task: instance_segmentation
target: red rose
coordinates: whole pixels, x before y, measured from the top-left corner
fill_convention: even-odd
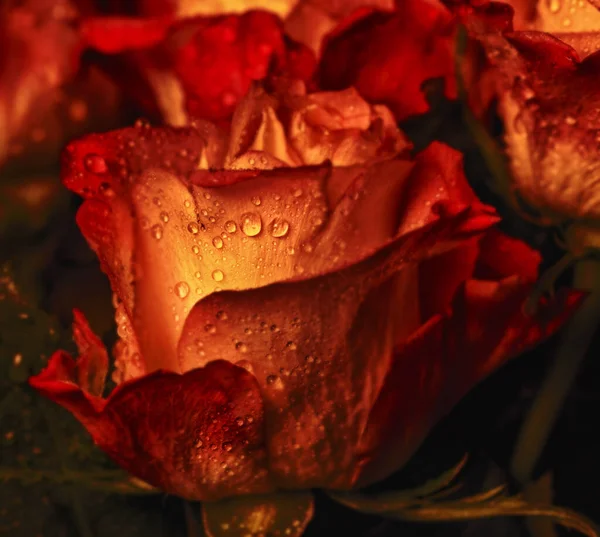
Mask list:
[[[217,122],[228,121],[240,100],[247,92],[252,82],[283,75],[308,81],[314,76],[315,60],[310,50],[292,40],[284,34],[282,21],[274,14],[266,11],[249,11],[239,15],[230,14],[206,17],[201,16],[173,21],[172,17],[153,18],[101,17],[88,18],[82,27],[89,47],[109,55],[98,60],[120,85],[150,112],[158,115],[172,125],[183,126],[192,118],[202,118]]]
[[[98,445],[132,474],[175,495],[209,501],[239,495],[314,488],[347,489],[380,480],[405,463],[437,420],[477,382],[528,345],[532,345],[553,330],[558,320],[525,317],[521,308],[537,272],[538,256],[524,245],[489,228],[498,218],[476,200],[462,175],[459,153],[436,143],[412,161],[405,156],[406,143],[383,109],[367,105],[355,92],[306,94],[301,83],[272,96],[255,87],[236,111],[228,135],[208,125],[185,129],[137,127],[73,141],[65,152],[64,183],[85,197],[77,222],[110,278],[116,298],[119,343],[115,346],[117,388],[106,398],[101,394],[108,361],[106,351],[78,313],[75,317],[75,338],[81,354],[77,362],[59,350],[44,371],[30,381],[35,388],[71,411],[86,427]],[[310,499],[303,495],[304,517],[297,517],[300,531],[310,518]]]
[[[352,85],[368,100],[389,106],[399,121],[408,116],[425,112],[428,108],[421,87],[423,82],[429,79],[442,77],[446,79],[446,91],[450,97],[455,93],[453,73],[453,36],[455,25],[451,13],[437,0],[406,0],[398,2],[395,12],[361,11],[340,24],[325,40],[319,70],[319,82],[323,88],[337,90]]]

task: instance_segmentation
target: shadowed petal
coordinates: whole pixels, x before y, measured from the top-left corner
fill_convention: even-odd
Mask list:
[[[433,317],[418,331],[396,350],[392,366],[370,415],[367,428],[359,444],[364,463],[357,485],[364,486],[378,481],[400,466],[412,455],[433,425],[443,416],[475,385],[507,361],[551,335],[569,316],[579,301],[578,296],[561,294],[556,301],[542,303],[535,316],[530,317],[523,313],[523,305],[531,290],[531,283],[524,283],[514,276],[498,282],[475,280],[467,281],[458,292],[450,313]]]
[[[76,384],[74,373],[79,364],[63,352],[58,352],[51,359],[46,369],[39,375],[30,379],[31,385],[41,393],[70,411],[86,427],[97,445],[126,470],[143,480],[170,493],[194,500],[215,500],[237,494],[269,492],[272,488],[267,477],[263,432],[263,404],[255,379],[244,370],[224,361],[211,362],[204,367],[182,375],[161,371],[121,384],[107,399],[92,396]]]

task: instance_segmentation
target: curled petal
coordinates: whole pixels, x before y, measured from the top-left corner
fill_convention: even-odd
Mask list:
[[[79,311],[75,309],[74,314],[73,336],[81,356],[77,362],[77,382],[85,392],[89,393],[95,396],[101,396],[104,388],[104,384],[108,370],[108,355],[104,346],[101,341],[91,330],[83,314]]]
[[[58,352],[51,359],[47,368],[39,375],[30,379],[31,385],[41,393],[69,410],[87,429],[97,445],[126,470],[143,480],[170,493],[194,500],[217,500],[225,496],[268,492],[272,488],[267,477],[263,433],[263,404],[255,379],[244,370],[224,361],[211,362],[204,367],[182,375],[160,371],[122,384],[106,399],[91,395],[75,382],[72,372],[79,365],[65,353]]]
[[[514,24],[516,30],[533,30],[550,33],[576,49],[582,56],[586,56],[600,49],[600,12],[598,8],[598,3],[593,0],[584,0],[577,2],[550,1],[544,0],[505,0],[515,8],[515,19]]]
[[[394,340],[397,308],[405,302],[403,292],[411,287],[399,285],[394,276],[418,261],[454,247],[472,234],[468,222],[472,215],[468,210],[403,236],[364,261],[332,274],[245,291],[216,293],[198,302],[186,320],[179,346],[181,369],[200,366],[213,356],[238,356],[238,364],[253,372],[261,387],[265,404],[270,471],[279,486],[299,488],[309,487],[350,488],[355,480],[354,469],[359,456],[355,448],[361,433],[367,425],[368,411],[373,404],[387,372]]]

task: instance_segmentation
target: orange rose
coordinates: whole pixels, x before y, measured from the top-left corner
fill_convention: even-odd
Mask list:
[[[557,323],[541,325],[520,311],[537,272],[538,256],[521,243],[489,230],[497,217],[477,201],[462,176],[459,153],[436,143],[412,161],[403,151],[408,146],[385,108],[368,106],[355,91],[307,94],[300,83],[270,95],[255,87],[237,108],[228,134],[206,123],[185,129],[137,127],[73,141],[64,153],[64,184],[86,198],[78,214],[79,225],[110,279],[114,291],[119,340],[115,348],[117,388],[106,398],[102,395],[108,364],[107,352],[78,313],[73,330],[81,355],[76,361],[59,350],[43,372],[30,380],[35,388],[71,411],[86,427],[98,445],[132,474],[170,493],[210,502],[231,497],[228,513],[249,507],[244,494],[280,494],[312,488],[348,489],[380,480],[404,464],[431,428],[468,389],[511,356],[545,336]],[[301,507],[294,514],[293,534],[298,536],[310,518],[311,501],[306,492],[283,496]],[[204,520],[209,526],[220,504],[206,503]],[[270,503],[264,496],[256,500],[256,509]]]

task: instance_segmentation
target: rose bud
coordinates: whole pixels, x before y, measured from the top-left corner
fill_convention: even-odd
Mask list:
[[[187,128],[151,128],[144,124],[71,142],[64,154],[63,183],[86,198],[76,219],[108,275],[114,292],[119,340],[114,350],[116,390],[103,396],[109,356],[79,313],[75,317],[74,334],[81,356],[76,360],[59,350],[31,385],[76,415],[102,449],[131,474],[167,492],[204,503],[204,522],[208,527],[225,517],[246,517],[270,509],[264,532],[285,522],[289,535],[299,535],[311,518],[312,502],[308,488],[346,490],[377,482],[404,465],[431,428],[471,387],[510,358],[550,334],[562,321],[548,302],[541,304],[535,317],[526,317],[521,308],[537,275],[538,253],[490,228],[498,218],[475,198],[464,178],[459,153],[437,143],[412,160],[406,154],[407,144],[385,108],[367,105],[352,88],[340,93],[307,93],[302,83],[280,86],[274,95],[254,86],[236,110],[227,134],[206,123]]]
[[[510,190],[515,204],[543,225],[556,225],[567,229],[563,237],[567,247],[577,253],[599,244],[600,240],[597,229],[600,218],[600,171],[597,164],[596,154],[600,137],[598,82],[597,68],[599,59],[597,53],[586,57],[582,62],[574,49],[551,35],[538,32],[517,32],[503,36],[495,34],[478,36],[485,53],[484,60],[479,62],[473,74],[468,95],[477,117],[483,117],[494,103],[504,128],[503,137],[510,173]]]

